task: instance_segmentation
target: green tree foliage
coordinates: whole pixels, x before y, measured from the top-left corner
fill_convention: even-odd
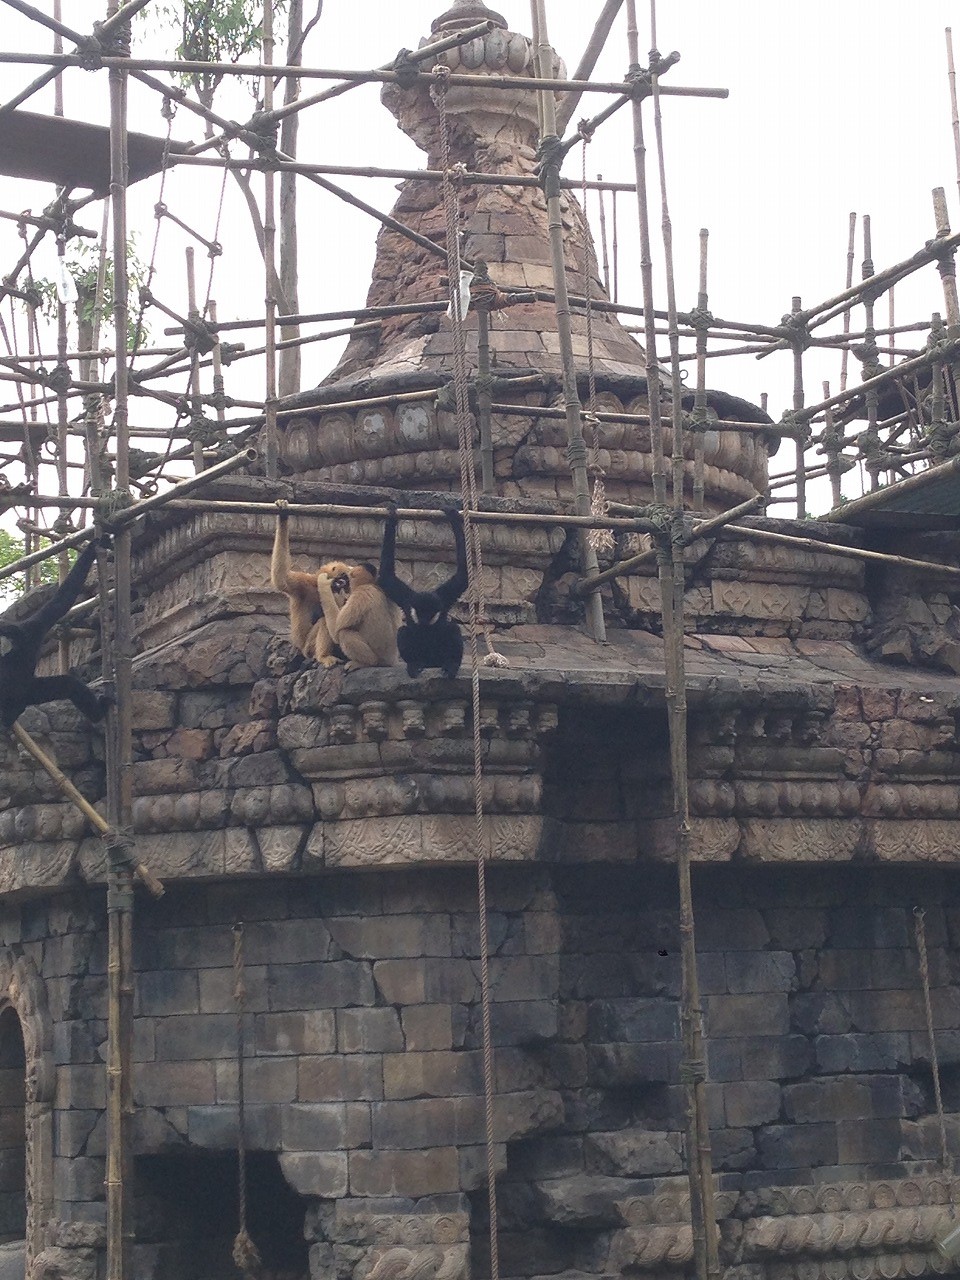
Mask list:
[[[180,38],[175,49],[176,56],[184,60],[236,63],[257,48],[261,41],[261,25],[262,3],[258,0],[182,0],[182,3],[166,3],[158,6],[157,15],[166,25],[179,28]],[[201,103],[209,108],[221,77],[214,74],[198,73],[185,73],[182,79],[193,87]],[[280,12],[284,5],[276,4],[275,9]]]
[[[21,537],[0,526],[0,568],[4,568],[22,558],[25,553],[24,542]],[[0,580],[0,609],[4,608],[25,589],[25,573],[21,572]],[[58,565],[55,557],[51,557],[37,564],[36,570],[42,583],[56,583],[58,579]],[[75,553],[70,552],[70,558],[74,559]]]
[[[66,257],[64,265],[76,284],[77,292],[76,314],[81,338],[81,346],[85,346],[93,332],[97,320],[102,325],[112,319],[115,294],[113,260],[108,254],[106,261],[102,304],[97,307],[97,292],[100,252],[98,243],[79,242]],[[139,309],[139,289],[146,281],[147,269],[137,256],[135,242],[132,238],[128,245],[127,263],[128,283],[128,318],[127,351],[143,345],[149,335],[145,324],[138,325]],[[48,320],[56,317],[58,296],[56,284],[48,279],[34,280],[34,286],[42,298],[40,311]]]

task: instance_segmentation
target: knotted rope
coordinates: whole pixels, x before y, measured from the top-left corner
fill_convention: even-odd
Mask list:
[[[246,999],[244,967],[244,927],[242,921],[233,925],[234,998],[236,1013],[238,1121],[238,1231],[233,1244],[232,1255],[238,1270],[250,1280],[257,1280],[263,1270],[261,1257],[247,1229],[247,1194],[244,1071],[245,1054],[244,1035],[244,1022]]]

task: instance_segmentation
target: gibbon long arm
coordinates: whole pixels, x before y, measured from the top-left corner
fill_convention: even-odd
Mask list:
[[[457,567],[455,573],[435,590],[440,600],[445,614],[467,589],[469,584],[467,557],[463,519],[459,511],[451,508],[445,513],[455,536],[457,559]]]
[[[398,520],[395,506],[391,504],[390,513],[386,522],[377,577],[377,583],[386,596],[401,608],[405,617],[409,622],[414,604],[416,593],[396,576],[395,567],[395,549]]]
[[[77,600],[96,554],[96,545],[92,542],[86,546],[52,598],[24,622],[0,622],[0,636],[10,642],[0,650],[0,719],[8,728],[28,706],[67,698],[90,720],[100,720],[112,700],[105,695],[96,695],[73,673],[38,678],[34,673],[44,638],[53,625],[62,618]]]

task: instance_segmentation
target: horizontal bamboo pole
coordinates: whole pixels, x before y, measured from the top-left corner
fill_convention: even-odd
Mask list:
[[[495,28],[495,23],[490,19],[455,32],[448,36],[414,50],[405,51],[405,59],[408,65],[423,62],[451,49],[460,47],[475,38],[483,36]],[[347,82],[306,98],[299,97],[280,108],[274,108],[267,114],[270,120],[278,122],[287,116],[336,97],[356,87],[356,82]],[[386,71],[395,70],[391,63],[378,69]]]
[[[109,836],[113,832],[108,823],[87,800],[19,723],[14,723],[10,731],[17,741],[46,772],[66,798],[70,800],[98,832],[102,836]],[[131,864],[135,873],[153,896],[158,898],[164,895],[164,887],[143,862],[131,860]]]
[[[169,156],[169,166],[207,167],[227,169],[288,172],[377,179],[408,180],[441,183],[444,175],[438,170],[397,169],[362,166],[326,165],[274,160],[268,154],[248,159],[224,159],[220,157],[176,153]],[[457,181],[467,185],[484,185],[517,188],[541,188],[540,180],[532,176],[486,173],[467,171],[457,175]],[[586,183],[589,190],[632,193],[636,190],[634,184],[592,180]],[[580,180],[561,179],[561,187],[581,191],[583,184]]]
[[[825,553],[850,558],[889,564],[902,568],[940,574],[951,577],[960,578],[960,568],[886,553],[875,552],[861,548],[849,547],[824,541],[735,525],[727,526],[731,532],[755,541],[764,541],[794,546],[808,551]]]
[[[537,406],[502,403],[492,403],[491,411],[509,415],[536,418],[562,419],[566,417],[565,409],[549,406]],[[766,424],[733,420],[716,419],[710,421],[704,426],[703,430],[734,431],[744,433],[787,434],[776,424]],[[601,422],[620,423],[650,424],[650,415],[599,411],[591,415]],[[686,425],[688,430],[697,430],[696,425],[691,423]]]
[[[946,461],[898,482],[896,491],[898,495],[907,494],[921,490],[930,484],[960,472],[960,456]],[[880,489],[867,494],[827,513],[824,519],[845,519],[884,504],[890,497],[890,489]]]
[[[630,532],[654,532],[658,526],[652,521],[641,517],[597,517],[564,513],[548,514],[474,510],[469,513],[469,520],[481,524],[609,529]],[[388,508],[324,503],[289,504],[284,510],[291,515],[319,517],[360,517],[385,521],[392,514]],[[177,510],[214,513],[218,512],[260,515],[276,515],[278,508],[275,502],[199,500],[184,499],[168,504]],[[399,519],[440,522],[447,519],[445,509],[404,508],[397,511]],[[456,505],[451,494],[451,506]]]
[[[575,594],[585,595],[597,590],[607,582],[633,569],[652,562],[656,556],[656,546],[621,561],[598,574],[581,579],[574,588]],[[750,513],[765,505],[765,498],[760,494],[723,513],[696,523],[686,539],[687,546],[708,535],[732,521]]]
[[[178,75],[196,73],[226,76],[270,77],[354,81],[358,83],[396,83],[407,78],[392,71],[370,70],[351,70],[253,63],[249,64],[162,59],[128,58],[105,56],[101,58],[102,68],[115,68],[133,71],[163,71]],[[610,82],[557,80],[532,77],[483,75],[482,82],[483,89],[549,89],[559,92],[616,94],[620,95],[632,92],[632,84],[624,81]],[[42,54],[1,52],[0,65],[36,65],[63,68],[84,66],[79,56],[71,54]],[[660,86],[661,96],[727,99],[730,91],[724,87]],[[464,73],[451,73],[446,81],[447,85],[476,88],[478,76]],[[415,84],[429,87],[437,82],[430,71],[418,74]]]
[[[255,448],[245,448],[237,454],[198,473],[178,483],[166,491],[142,500],[123,510],[110,521],[108,528],[112,531],[124,528],[134,522],[142,516],[173,501],[213,480],[250,465],[258,459],[259,455]]]
[[[907,374],[915,372],[949,356],[960,348],[960,338],[944,339],[939,343],[936,351],[929,351],[911,360],[902,362],[886,369],[882,372],[858,385],[835,394],[815,404],[796,411],[795,417],[802,422],[808,422],[827,408],[878,388],[886,383],[900,379]]]

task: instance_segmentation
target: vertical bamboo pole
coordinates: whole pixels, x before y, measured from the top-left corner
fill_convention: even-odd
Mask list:
[[[842,475],[839,459],[840,448],[837,438],[838,433],[835,426],[832,405],[825,408],[824,449],[827,459],[826,469],[830,479],[832,496],[832,506],[835,510],[842,501],[841,481]],[[830,397],[829,381],[822,381],[823,400]]]
[[[478,304],[476,308],[478,320],[478,379],[477,402],[479,425],[482,488],[483,494],[492,494],[494,490],[494,480],[491,407],[492,401],[490,382],[490,348],[489,343],[490,311],[487,306]]]
[[[602,261],[604,286],[607,297],[611,297],[611,286],[606,223],[606,203],[604,190],[598,189],[599,222],[601,238]],[[602,183],[602,174],[597,173],[597,181]]]
[[[54,80],[54,115],[60,117],[64,115],[63,84],[62,72],[58,72]],[[55,31],[54,36],[54,53],[58,56],[63,54],[63,37],[61,31]],[[53,15],[56,22],[62,22],[62,9],[61,0],[54,0]]]
[[[211,354],[213,371],[213,387],[216,398],[215,408],[218,422],[222,424],[225,420],[225,409],[223,398],[225,386],[222,368],[222,358],[219,340],[214,347]],[[211,325],[216,328],[218,317],[216,300],[210,299],[207,308]]]
[[[707,275],[709,230],[701,227],[700,240],[699,287],[697,309],[703,314],[697,328],[696,349],[697,381],[695,395],[694,415],[697,422],[697,429],[694,442],[694,461],[693,506],[696,511],[704,510],[704,432],[707,410],[705,377],[708,335],[704,316],[708,309]]]
[[[687,1093],[686,1146],[695,1263],[698,1280],[717,1280],[720,1274],[709,1123],[706,1096],[706,1067],[696,955],[695,920],[691,878],[687,703],[684,640],[685,571],[684,548],[684,460],[678,322],[674,276],[672,229],[668,199],[658,79],[655,71],[651,78],[662,209],[662,232],[668,307],[668,328],[671,360],[672,436],[672,517],[668,547],[662,547],[658,571],[661,593],[667,684],[666,696],[669,734],[679,896],[682,979],[680,1013],[683,1050],[682,1075]],[[655,2],[651,0],[651,67],[658,62]]]
[[[133,874],[128,864],[112,856],[108,872],[108,1038],[107,1061],[107,1280],[128,1280],[133,1233],[131,1123],[132,1118],[133,938]],[[129,490],[128,385],[126,346],[128,327],[127,225],[127,73],[121,66],[112,66],[109,72],[110,98],[110,194],[113,226],[114,312],[116,358],[114,430],[116,441],[116,489],[119,496]],[[128,833],[132,826],[131,761],[131,686],[130,571],[131,531],[124,528],[114,537],[115,589],[113,612],[113,671],[117,702],[108,723],[107,793],[108,821],[117,832]],[[108,17],[118,11],[118,0],[109,0]]]
[[[67,493],[67,465],[68,410],[66,393],[58,389],[57,396],[57,469],[59,496],[65,497]],[[63,368],[66,364],[67,338],[67,320],[66,305],[58,296],[57,317],[58,332],[57,337],[58,365]],[[54,78],[54,115],[61,118],[64,113],[62,73]],[[59,642],[59,668],[62,673],[66,672],[70,663],[70,642],[62,636]],[[61,276],[64,271],[65,241],[62,235],[57,236],[58,264]],[[61,582],[69,570],[69,558],[64,552],[58,559],[58,569]],[[63,52],[63,36],[57,30],[54,34],[54,53],[60,56]],[[54,19],[59,23],[62,19],[61,0],[54,0]]]
[[[663,432],[660,403],[660,375],[656,349],[652,262],[646,180],[646,148],[644,139],[641,102],[635,98],[632,103],[632,116],[638,217],[641,255],[641,278],[644,321],[645,369],[650,421],[654,501],[665,506],[667,500],[666,489]],[[640,68],[636,0],[627,0],[628,52],[631,70]]]
[[[278,473],[279,453],[277,418],[277,342],[276,253],[276,212],[275,173],[270,167],[264,173],[265,188],[264,233],[266,348],[265,355],[266,377],[265,400],[265,469],[268,478],[275,479]],[[273,0],[265,0],[263,11],[262,42],[262,60],[265,66],[272,66],[274,55],[274,13]],[[263,109],[268,113],[273,110],[274,86],[272,75],[263,77]]]
[[[795,441],[796,461],[796,494],[797,518],[803,520],[806,516],[806,481],[804,447],[803,441],[799,438]],[[793,408],[795,412],[804,407],[803,368],[802,362],[803,350],[799,334],[795,334],[793,344]],[[792,314],[797,315],[801,309],[801,298],[795,295],[792,300]]]
[[[562,366],[568,442],[568,454],[573,479],[576,513],[586,516],[591,510],[586,447],[583,436],[582,420],[573,351],[569,301],[567,288],[560,192],[560,160],[544,160],[544,190],[547,201],[556,311]],[[553,52],[549,45],[544,0],[531,0],[531,9],[539,34],[538,58],[541,78],[553,78]],[[601,594],[593,591],[585,602],[587,631],[595,641],[604,642],[606,637]],[[543,139],[556,141],[556,96],[549,90],[539,90],[543,119]],[[590,544],[586,531],[579,532],[581,567],[587,577],[599,572],[596,552]]]
[[[951,118],[955,157],[955,162],[958,190],[960,190],[960,116],[958,116],[958,106],[952,36],[952,27],[947,27],[945,31],[948,67],[948,77],[951,107]]]
[[[879,470],[876,459],[880,449],[878,426],[878,404],[876,388],[871,388],[866,391],[867,427],[867,451],[866,467],[870,480],[871,491],[879,488]],[[864,327],[864,378],[872,377],[878,363],[874,312],[876,299],[871,291],[863,296],[865,316]],[[872,255],[872,231],[870,214],[864,214],[863,222],[864,258],[862,268],[862,278],[867,279],[875,273]]]
[[[187,246],[185,252],[188,298],[188,318],[198,321],[202,318],[197,308],[195,270],[195,254],[192,246]],[[195,346],[191,352],[191,362],[190,383],[193,416],[197,417],[202,414],[201,388],[198,351]],[[196,474],[204,469],[203,446],[201,440],[193,440],[193,462]]]
[[[896,355],[893,349],[895,345],[895,286],[891,285],[888,295],[888,323],[889,329],[888,342],[890,349],[888,355],[888,365],[893,366],[896,362]]]
[[[857,217],[856,212],[851,212],[849,216],[848,247],[847,251],[845,289],[849,290],[852,286],[855,252],[855,241]],[[840,392],[844,391],[847,385],[849,350],[844,344],[841,357]],[[843,335],[849,334],[851,321],[850,309],[848,306],[843,313]]]

